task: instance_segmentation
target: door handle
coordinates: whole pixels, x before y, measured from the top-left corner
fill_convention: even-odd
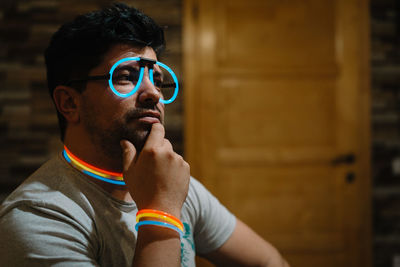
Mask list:
[[[355,157],[354,153],[348,153],[350,154],[346,154],[340,155],[335,158],[331,161],[331,164],[334,166],[342,164],[349,165],[353,164],[356,160],[356,155]]]

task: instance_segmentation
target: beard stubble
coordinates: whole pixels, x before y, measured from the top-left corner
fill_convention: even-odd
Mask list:
[[[129,141],[135,146],[137,155],[139,155],[144,146],[149,134],[151,130],[152,124],[142,123],[135,121],[141,113],[151,110],[157,110],[161,115],[161,111],[155,106],[152,108],[133,108],[125,113],[122,117],[113,119],[111,121],[105,122],[99,117],[100,112],[96,111],[94,108],[84,105],[84,110],[82,118],[84,126],[91,137],[93,143],[108,157],[112,159],[117,159],[122,161],[122,150],[119,142],[124,139]]]

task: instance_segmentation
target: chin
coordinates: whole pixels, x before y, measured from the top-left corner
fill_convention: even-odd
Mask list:
[[[150,132],[150,128],[149,130],[143,130],[145,129],[140,130],[136,129],[135,130],[127,132],[122,137],[122,139],[125,139],[131,142],[135,147],[138,153],[139,152],[140,152],[144,146],[145,143]]]

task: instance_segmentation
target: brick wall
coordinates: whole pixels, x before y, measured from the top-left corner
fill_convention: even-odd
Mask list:
[[[53,32],[63,23],[72,19],[77,15],[108,5],[113,1],[97,0],[0,0],[0,152],[0,202],[14,188],[50,157],[60,151],[61,145],[59,139],[58,126],[54,108],[47,91],[43,53]],[[167,65],[172,66],[180,81],[182,77],[181,66],[181,19],[182,15],[181,0],[138,0],[124,2],[140,9],[153,18],[162,26],[166,27],[167,50],[163,60]],[[176,151],[182,154],[182,100],[182,90],[174,103],[167,105],[166,125],[167,131],[166,135],[171,141]]]
[[[372,132],[373,142],[372,146],[373,156],[372,168],[373,172],[373,197],[374,255],[374,267],[400,266],[400,89],[400,2],[396,0],[371,0],[371,29],[372,105]]]

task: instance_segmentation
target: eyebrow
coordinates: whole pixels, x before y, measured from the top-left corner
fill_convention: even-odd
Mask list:
[[[129,62],[127,63],[123,63],[119,64],[115,70],[126,69],[131,70],[135,70],[139,69],[139,64],[136,63],[138,62]]]
[[[115,70],[115,72],[117,72],[121,70],[126,70],[134,72],[138,72],[140,69],[140,68],[138,69],[130,65],[133,65],[130,63],[131,64],[119,65]],[[164,77],[163,72],[157,69],[154,69],[154,66],[153,68],[153,77],[158,78],[159,78],[163,79]]]

